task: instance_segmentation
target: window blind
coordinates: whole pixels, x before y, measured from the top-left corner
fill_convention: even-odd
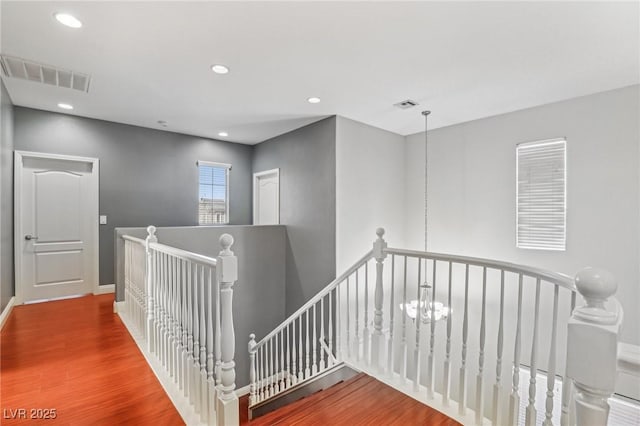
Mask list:
[[[230,166],[225,164],[204,162],[198,162],[199,178],[199,208],[198,212],[200,225],[225,224],[229,222],[228,215],[228,177]]]
[[[528,249],[565,250],[566,238],[566,139],[555,139],[519,144],[516,149],[517,167],[517,192],[516,196],[517,204],[517,247]]]

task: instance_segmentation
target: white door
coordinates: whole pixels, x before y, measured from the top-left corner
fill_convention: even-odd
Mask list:
[[[254,225],[271,225],[280,223],[279,216],[279,168],[267,171],[261,172],[254,174],[254,185],[253,189],[254,195]]]
[[[38,301],[84,294],[94,291],[98,284],[98,159],[74,157],[15,151],[15,219],[16,297],[18,303]]]

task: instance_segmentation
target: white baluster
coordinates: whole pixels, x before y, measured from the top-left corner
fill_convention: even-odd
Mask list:
[[[535,405],[536,387],[537,365],[537,356],[538,334],[539,310],[540,288],[540,279],[538,278],[536,282],[535,311],[532,348],[531,353],[530,376],[528,405],[526,409],[526,415],[525,426],[534,426],[536,421],[536,410]]]
[[[193,373],[195,362],[195,357],[192,355],[196,352],[195,344],[195,340],[194,336],[196,336],[195,323],[195,308],[196,304],[195,293],[195,287],[194,283],[196,278],[196,273],[194,273],[194,266],[190,261],[187,265],[187,279],[186,283],[187,289],[187,326],[188,330],[187,339],[187,364],[188,368],[187,372],[189,385],[189,398],[192,403],[196,400],[197,384]]]
[[[257,403],[256,367],[256,355],[255,348],[256,344],[255,339],[255,334],[251,333],[250,338],[248,345],[248,350],[250,358],[250,389],[249,406],[252,406]]]
[[[391,286],[389,308],[389,335],[387,345],[387,373],[390,377],[392,375],[394,368],[394,349],[393,345],[394,341],[394,334],[395,292],[395,256],[396,255],[392,254],[391,259]]]
[[[166,294],[165,290],[166,278],[166,255],[163,253],[159,253],[159,264],[160,276],[158,284],[159,297],[158,301],[159,305],[159,319],[160,323],[159,332],[159,358],[164,368],[166,368],[166,359],[165,355],[166,341],[165,342],[166,334]]]
[[[200,287],[202,284],[200,280],[200,267],[198,264],[194,264],[193,275],[193,340],[194,338],[193,352],[192,378],[195,384],[194,389],[195,389],[193,399],[194,408],[196,413],[200,413],[201,393],[201,381],[199,376],[200,368],[200,324],[199,315],[200,293]]]
[[[183,260],[177,257],[176,268],[176,307],[175,311],[176,313],[175,317],[176,321],[176,337],[175,335],[176,343],[176,360],[177,382],[180,390],[184,389],[184,377],[182,369],[182,335],[183,331],[182,310],[182,283],[183,285],[182,276],[182,268]]]
[[[383,363],[384,345],[384,337],[382,332],[383,320],[383,306],[384,300],[383,277],[383,267],[386,256],[385,250],[387,245],[383,238],[384,232],[384,228],[378,228],[376,231],[377,238],[373,245],[373,253],[376,263],[376,277],[374,299],[374,331],[372,340],[371,359],[374,368],[381,373],[384,371]]]
[[[559,286],[554,285],[554,297],[552,331],[551,342],[548,365],[547,380],[547,389],[545,409],[545,417],[544,426],[552,426],[553,401],[554,395],[555,376],[556,358],[556,343],[557,327],[558,305],[558,298]]]
[[[309,316],[310,310],[306,310],[306,316],[305,339],[305,372],[304,377],[309,379],[311,373],[310,364],[310,343],[309,320]]]
[[[149,244],[157,242],[157,238],[155,235],[156,229],[153,225],[146,228],[148,233],[145,242],[145,250],[147,266],[146,281],[145,283],[147,296],[147,311],[146,334],[149,353],[154,353],[155,342],[154,335],[155,312],[154,279],[154,273],[153,254]]]
[[[320,301],[320,313],[321,317],[320,324],[321,329],[320,330],[320,343],[321,341],[320,353],[319,370],[322,371],[325,369],[325,353],[323,344],[325,343],[324,316],[324,301],[325,297],[322,297]],[[329,294],[329,299],[331,298],[331,294]]]
[[[421,296],[421,268],[422,262],[418,257],[418,269],[417,292],[417,298],[418,304],[416,312],[415,325],[415,338],[414,359],[415,377],[414,375],[413,388],[414,392],[419,392],[420,370],[421,365],[420,362],[421,358],[420,353],[420,339],[421,335],[420,331],[422,320],[421,316],[422,314],[422,307],[420,306]],[[426,269],[425,271],[425,277],[426,275]]]
[[[563,378],[562,385],[562,397],[561,420],[561,426],[568,426],[574,422],[571,419],[571,415],[570,404],[572,399],[573,391],[573,382],[568,378],[565,367],[565,374]],[[576,292],[571,292],[570,312],[574,313],[573,312],[576,305]]]
[[[329,343],[328,341],[329,348],[329,352],[328,359],[327,363],[330,368],[334,364],[333,357],[333,320],[333,310],[331,292],[328,297],[328,305],[329,303],[328,312],[328,335]],[[339,303],[337,303],[338,308],[336,308],[336,315],[339,321]],[[337,289],[333,291],[337,300],[339,294]],[[336,347],[336,353],[339,357],[340,350]],[[347,318],[347,330],[348,328],[348,316]],[[337,341],[339,340],[337,337]]]
[[[368,315],[368,307],[369,303],[368,292],[369,285],[368,278],[368,262],[365,262],[364,267],[365,278],[364,291],[364,314],[363,337],[363,350],[362,355],[365,364],[369,364],[370,360],[370,335]]]
[[[278,372],[281,385],[281,391],[286,390],[286,381],[284,375],[286,372],[284,365],[284,335],[282,329],[279,334],[280,350],[280,361],[279,368]]]
[[[355,274],[355,322],[354,320],[355,326],[355,332],[354,347],[355,357],[357,361],[360,361],[360,346],[359,323],[359,303],[358,299],[359,295],[359,269],[356,269]]]
[[[208,407],[207,376],[206,366],[207,360],[207,325],[206,314],[206,305],[207,301],[206,290],[208,286],[207,268],[203,266],[201,269],[200,304],[200,358],[200,370],[199,377],[201,384],[201,420],[207,423]]]
[[[297,319],[299,320],[298,325],[298,377],[298,381],[302,381],[304,378],[303,352],[302,321],[302,315]]]
[[[182,374],[184,378],[183,383],[183,395],[188,398],[190,382],[189,384],[188,343],[188,335],[189,331],[188,326],[189,321],[188,316],[188,304],[189,302],[187,297],[188,287],[188,277],[187,273],[188,265],[188,261],[184,260],[181,263],[182,310],[181,318],[182,324],[182,339],[181,362],[181,366]]]
[[[316,332],[316,320],[317,314],[316,309],[317,303],[313,305],[313,322],[312,326],[313,330],[312,361],[312,367],[311,374],[314,375],[318,372],[317,365],[317,350],[316,343],[317,339]]]
[[[518,424],[520,399],[519,392],[519,373],[521,344],[521,329],[522,305],[523,275],[519,273],[518,295],[517,318],[516,331],[514,347],[513,373],[512,378],[512,391],[510,396],[509,415],[509,419],[508,424],[513,426]]]
[[[269,339],[268,346],[269,349],[267,353],[267,357],[269,361],[267,364],[267,371],[269,375],[269,396],[273,396],[276,394],[276,390],[274,381],[273,360],[273,339]]]
[[[349,277],[347,277],[346,286],[346,337],[347,355],[350,359],[352,355],[352,348],[350,326],[350,307],[351,303],[350,292],[350,282]],[[340,308],[340,306],[337,307]]]
[[[427,368],[427,374],[428,378],[427,387],[427,396],[430,400],[434,398],[435,377],[434,367],[435,369],[435,357],[434,353],[435,339],[435,328],[436,322],[435,309],[436,279],[436,261],[434,258],[432,273],[433,273],[432,280],[431,306],[430,313],[431,317],[430,322],[430,340],[428,361]],[[426,259],[425,261],[425,282],[426,280],[427,271],[426,264]]]
[[[617,372],[618,355],[617,350],[620,330],[623,314],[619,304],[615,300],[617,309],[613,312],[606,309],[605,302],[614,295],[617,289],[617,283],[615,277],[607,271],[594,268],[585,268],[576,275],[575,285],[587,304],[575,309],[569,321],[567,348],[567,375],[573,382],[576,390],[575,403],[575,419],[578,425],[603,426],[607,424],[609,411],[608,399],[614,391]]]
[[[292,386],[291,353],[291,349],[289,324],[287,324],[286,327],[286,384],[287,388]]]
[[[292,382],[293,385],[297,384],[298,380],[297,365],[297,349],[296,334],[295,319],[291,321],[291,338],[292,342],[291,346],[292,352],[291,363],[292,361],[292,368],[290,373]]]
[[[227,234],[223,234],[220,239],[222,249],[217,260],[217,278],[220,285],[221,315],[221,338],[222,358],[220,391],[218,394],[217,425],[239,425],[238,399],[234,391],[236,386],[235,381],[235,364],[234,360],[235,348],[235,336],[232,305],[233,295],[233,286],[238,276],[237,260],[230,248],[233,243],[233,237]]]
[[[502,358],[503,352],[503,331],[504,323],[503,325],[504,309],[504,296],[505,274],[504,269],[501,272],[500,297],[499,330],[498,329],[497,351],[496,374],[496,383],[494,384],[493,395],[493,414],[492,425],[500,425],[500,405],[501,383]]]
[[[451,309],[452,303],[452,262],[448,262],[448,288],[447,305],[450,310],[447,317],[446,338],[444,370],[443,385],[443,405],[448,408],[449,404],[451,375],[451,342],[452,320],[452,313]]]
[[[404,274],[403,285],[403,305],[402,324],[401,347],[401,365],[400,369],[403,381],[406,381],[407,375],[407,364],[408,362],[407,357],[408,355],[406,338],[407,298],[407,256],[404,256],[404,269],[403,276]]]
[[[485,313],[486,309],[486,276],[487,274],[486,267],[483,268],[482,306],[481,313],[480,342],[479,359],[479,370],[476,383],[476,402],[475,421],[479,426],[483,421],[483,398],[484,397],[483,386],[484,352],[486,332],[486,317]]]
[[[466,365],[467,346],[468,328],[468,299],[469,277],[469,265],[465,264],[465,293],[464,302],[463,325],[462,357],[461,361],[459,390],[460,394],[459,401],[459,415],[466,415],[466,398],[467,394]]]
[[[170,271],[171,277],[169,290],[170,302],[169,306],[170,320],[170,325],[169,329],[170,333],[170,374],[176,383],[177,381],[177,374],[175,366],[176,338],[176,286],[176,264],[177,260],[175,256],[171,256]]]

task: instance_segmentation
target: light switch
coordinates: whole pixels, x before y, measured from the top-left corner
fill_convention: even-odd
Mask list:
[[[99,218],[99,224],[102,225],[106,225],[107,223],[107,216],[105,215],[100,215]]]

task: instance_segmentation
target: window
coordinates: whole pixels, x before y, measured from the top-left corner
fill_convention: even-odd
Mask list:
[[[516,207],[517,221],[517,247],[526,249],[565,250],[566,238],[566,143],[565,139],[548,140],[519,144],[516,149],[517,165]]]
[[[199,200],[198,213],[200,225],[225,224],[229,223],[229,207],[228,203],[229,187],[229,172],[232,166],[228,164],[198,161],[199,179]]]

